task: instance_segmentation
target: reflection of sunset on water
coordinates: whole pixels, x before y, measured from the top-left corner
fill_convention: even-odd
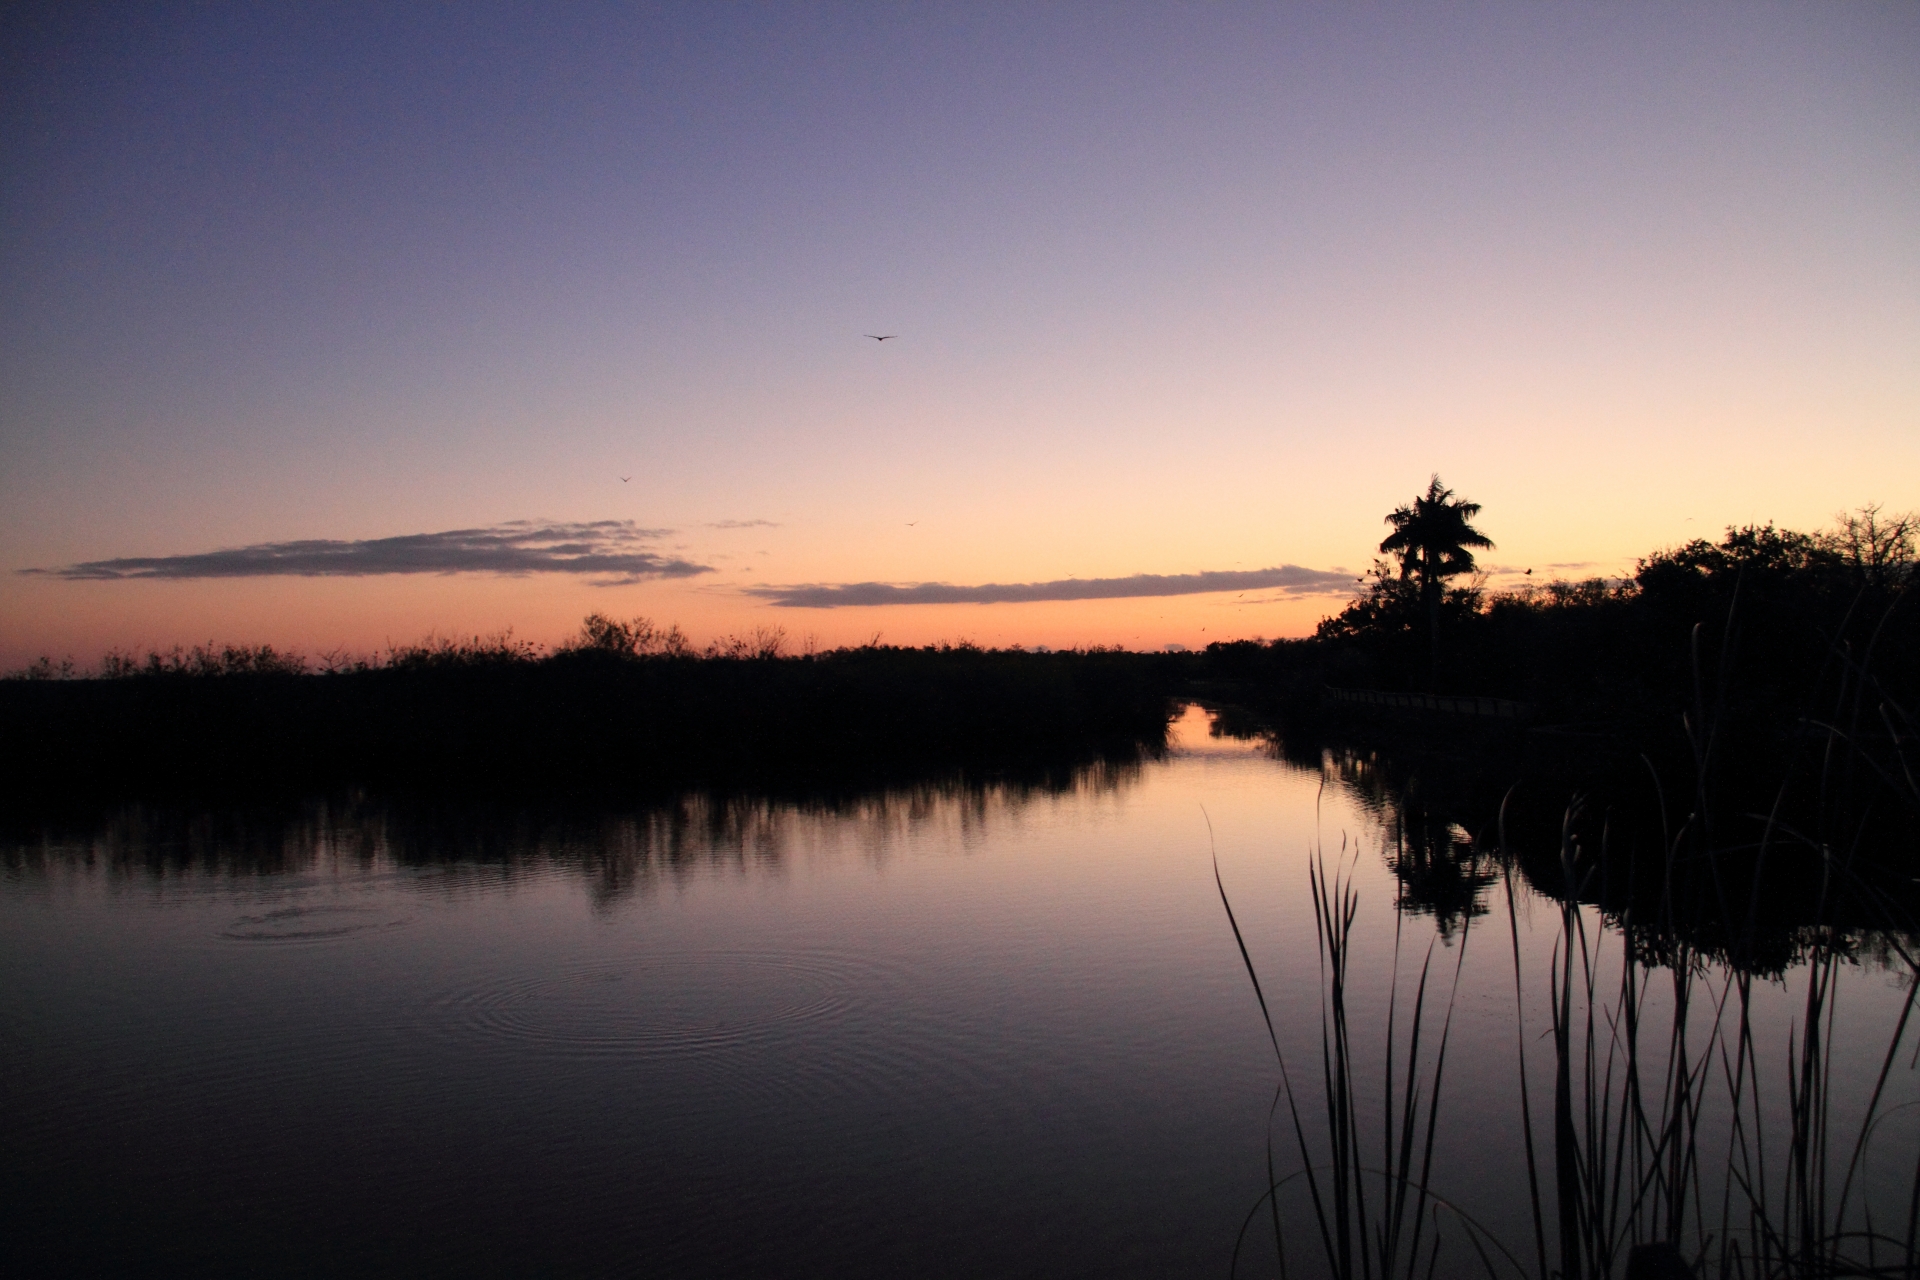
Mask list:
[[[0,1027],[34,1026],[32,1043],[12,1042],[5,1133],[29,1241],[80,1223],[64,1248],[107,1260],[165,1253],[225,1271],[253,1239],[221,1224],[260,1185],[301,1187],[273,1215],[275,1239],[309,1241],[316,1270],[345,1274],[406,1257],[412,1271],[543,1270],[558,1246],[575,1270],[888,1274],[937,1241],[942,1262],[915,1273],[995,1275],[1047,1263],[1052,1272],[1212,1273],[1263,1185],[1276,1068],[1213,877],[1217,866],[1287,1051],[1315,1070],[1323,977],[1306,875],[1321,855],[1358,893],[1348,990],[1367,1087],[1376,1089],[1381,1018],[1398,957],[1403,1002],[1429,947],[1442,982],[1460,965],[1436,1158],[1437,1190],[1510,1241],[1528,1236],[1512,1019],[1515,948],[1527,968],[1529,1025],[1544,1026],[1559,904],[1522,877],[1515,939],[1496,874],[1461,878],[1451,901],[1432,898],[1430,869],[1410,868],[1392,793],[1329,762],[1304,769],[1193,706],[1177,718],[1169,754],[1024,785],[953,778],[819,802],[689,794],[647,807],[441,805],[365,795],[227,813],[128,808],[93,826],[0,840]],[[1904,994],[1885,940],[1864,934],[1839,976],[1832,1106],[1842,1125],[1859,1110]],[[1771,1048],[1797,1016],[1806,970],[1756,984],[1755,1033]],[[1914,1074],[1893,1079],[1881,1151],[1912,1150]],[[116,1230],[95,1229],[108,1188],[142,1189],[114,1210]],[[1884,1207],[1903,1190],[1897,1169],[1866,1188]],[[1597,908],[1578,908],[1594,938],[1619,938]],[[1551,1096],[1550,1057],[1534,1056],[1536,1096]],[[1666,986],[1654,982],[1638,1015],[1658,1020]]]

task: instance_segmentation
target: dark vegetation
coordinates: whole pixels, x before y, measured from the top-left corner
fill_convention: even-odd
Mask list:
[[[788,655],[780,632],[764,632],[695,651],[676,630],[595,615],[575,641],[549,654],[508,638],[434,642],[396,650],[377,660],[307,662],[265,649],[205,649],[108,660],[99,676],[0,681],[0,739],[8,744],[3,786],[16,809],[135,799],[291,797],[354,786],[470,795],[599,793],[638,796],[686,786],[802,791],[913,780],[945,770],[1035,774],[1106,758],[1126,758],[1164,742],[1174,658],[1109,652],[1034,653],[949,646],[915,649],[877,646]]]
[[[1384,1011],[1352,1005],[1353,926],[1360,904],[1344,866],[1321,857],[1309,873],[1323,994],[1318,1045],[1276,1026],[1223,883],[1219,892],[1268,1029],[1280,1075],[1269,1120],[1268,1189],[1249,1213],[1235,1252],[1237,1266],[1255,1224],[1270,1225],[1281,1274],[1292,1264],[1343,1278],[1451,1275],[1590,1277],[1920,1277],[1920,1147],[1911,1138],[1920,966],[1913,819],[1920,810],[1908,718],[1881,683],[1857,672],[1841,697],[1876,698],[1888,740],[1877,744],[1839,715],[1808,721],[1765,810],[1747,813],[1723,803],[1714,755],[1719,704],[1702,700],[1682,724],[1694,760],[1689,786],[1670,797],[1649,767],[1658,823],[1654,840],[1576,795],[1562,809],[1557,833],[1510,831],[1513,788],[1480,831],[1449,823],[1375,755],[1325,751],[1338,776],[1390,811],[1388,858],[1400,885],[1391,976]],[[1433,1163],[1458,983],[1470,936],[1491,927],[1513,970],[1512,1028],[1524,1160],[1498,1182],[1527,1191],[1531,1236],[1500,1239],[1460,1203],[1474,1191]],[[1836,1054],[1835,1018],[1845,974],[1886,973],[1901,996],[1867,1061]],[[1523,962],[1519,872],[1556,905],[1558,930],[1549,957]],[[1427,913],[1454,954],[1449,977],[1430,939],[1403,972],[1400,927]],[[1760,1012],[1774,986],[1792,1002],[1788,1020]],[[1528,993],[1546,993],[1546,1022],[1528,1013]],[[1505,920],[1480,921],[1503,888]],[[1738,778],[1734,795],[1759,794],[1756,779]]]
[[[1309,868],[1323,995],[1317,1046],[1277,1027],[1223,883],[1220,894],[1269,1034],[1280,1075],[1268,1121],[1268,1188],[1248,1213],[1233,1255],[1236,1275],[1256,1223],[1270,1227],[1278,1266],[1339,1277],[1530,1276],[1543,1280],[1734,1278],[1738,1280],[1920,1276],[1920,1146],[1911,1143],[1910,1090],[1920,972],[1912,931],[1882,931],[1883,963],[1904,997],[1872,1062],[1836,1063],[1834,1025],[1841,975],[1860,962],[1844,930],[1810,929],[1789,991],[1797,1009],[1780,1036],[1759,1032],[1766,981],[1734,959],[1712,959],[1690,944],[1668,908],[1639,919],[1632,907],[1603,929],[1588,917],[1579,892],[1558,894],[1558,934],[1546,966],[1524,963],[1513,859],[1502,837],[1494,848],[1506,911],[1489,942],[1512,956],[1512,1027],[1523,1157],[1498,1180],[1527,1192],[1531,1238],[1502,1240],[1461,1204],[1477,1190],[1434,1165],[1434,1137],[1445,1113],[1446,1059],[1471,924],[1455,935],[1450,975],[1431,942],[1403,966],[1399,912],[1385,1011],[1356,1009],[1351,998],[1357,895],[1341,864]],[[1587,881],[1605,864],[1566,836],[1558,849],[1565,881]],[[1525,992],[1547,991],[1546,1027],[1528,1021]],[[1811,906],[1818,920],[1841,873],[1836,870]]]
[[[1357,597],[1308,639],[1215,644],[1206,653],[1208,677],[1239,683],[1302,730],[1330,717],[1321,694],[1326,687],[1478,694],[1530,703],[1536,726],[1634,740],[1637,749],[1673,746],[1684,738],[1683,715],[1697,724],[1712,710],[1724,729],[1718,750],[1777,752],[1809,720],[1830,714],[1836,689],[1856,681],[1850,707],[1878,722],[1881,700],[1911,705],[1920,686],[1920,613],[1913,598],[1916,523],[1912,517],[1888,519],[1872,507],[1824,533],[1806,534],[1761,525],[1729,530],[1718,543],[1700,540],[1642,558],[1631,578],[1551,583],[1490,592],[1478,574],[1455,586],[1426,570],[1423,550],[1376,563]],[[1474,572],[1468,556],[1447,575]]]
[[[1522,845],[1548,850],[1530,870],[1542,884],[1558,878],[1558,831],[1570,802],[1581,801],[1576,836],[1596,847],[1605,828],[1615,849],[1658,858],[1676,830],[1711,835],[1719,873],[1760,872],[1765,841],[1795,840],[1818,858],[1772,857],[1764,872],[1778,889],[1812,890],[1824,856],[1842,857],[1909,880],[1920,848],[1920,754],[1914,750],[1920,701],[1920,601],[1915,600],[1915,521],[1869,508],[1816,535],[1756,525],[1646,556],[1630,578],[1491,591],[1455,556],[1456,573],[1424,577],[1424,552],[1377,563],[1363,593],[1309,639],[1211,646],[1204,658],[1214,694],[1255,705],[1276,723],[1286,750],[1316,764],[1328,752],[1335,766],[1407,806],[1408,859],[1439,899],[1490,872],[1459,853],[1455,830],[1484,835],[1503,808]],[[1374,709],[1337,700],[1338,689],[1463,692],[1523,703],[1523,720]],[[1672,894],[1676,886],[1618,863],[1589,887],[1619,907],[1627,894]],[[1686,858],[1684,892],[1724,922],[1698,858]],[[1429,496],[1449,500],[1437,479]]]
[[[1418,554],[1399,517],[1368,590],[1309,640],[1210,649],[1211,675],[1249,688],[1281,722],[1278,745],[1331,769],[1388,814],[1398,916],[1432,914],[1460,966],[1489,896],[1504,886],[1505,911],[1492,944],[1511,951],[1523,1164],[1501,1180],[1526,1189],[1532,1237],[1500,1240],[1451,1198],[1466,1193],[1432,1163],[1455,999],[1430,943],[1405,976],[1396,932],[1393,980],[1378,1022],[1349,1003],[1356,895],[1338,865],[1311,871],[1323,994],[1319,1044],[1296,1044],[1274,1023],[1224,885],[1220,893],[1268,1028],[1280,1075],[1271,1115],[1268,1190],[1247,1218],[1270,1225],[1282,1275],[1302,1261],[1333,1276],[1800,1277],[1920,1275],[1920,1151],[1904,1130],[1919,990],[1920,761],[1912,712],[1920,673],[1913,521],[1868,509],[1820,535],[1753,526],[1647,557],[1632,578],[1495,593],[1443,581],[1472,571],[1471,559]],[[1872,1063],[1835,1063],[1834,1019],[1840,974],[1868,963],[1893,975],[1904,997]],[[1370,711],[1327,692],[1340,686],[1478,693],[1532,702],[1532,723]],[[1558,904],[1558,936],[1546,965],[1523,962],[1516,870]],[[1798,1004],[1782,1040],[1759,1033],[1757,993],[1778,982]],[[1546,1026],[1529,1020],[1526,993],[1546,991]],[[1425,500],[1451,500],[1436,478]]]

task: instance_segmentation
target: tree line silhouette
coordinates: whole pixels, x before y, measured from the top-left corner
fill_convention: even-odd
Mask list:
[[[1479,505],[1458,498],[1435,476],[1424,494],[1387,516],[1391,532],[1355,599],[1305,639],[1220,643],[1206,650],[1204,675],[1217,696],[1252,703],[1278,724],[1289,752],[1317,762],[1326,749],[1377,759],[1397,791],[1410,786],[1446,822],[1487,822],[1515,781],[1532,780],[1512,804],[1556,826],[1572,793],[1637,804],[1654,828],[1653,799],[1665,787],[1673,822],[1757,812],[1808,821],[1814,837],[1847,848],[1861,839],[1838,815],[1902,833],[1874,847],[1913,850],[1920,831],[1920,608],[1915,601],[1917,520],[1869,505],[1812,534],[1756,523],[1641,557],[1630,576],[1490,589],[1471,552],[1492,543],[1473,523]],[[1352,690],[1478,695],[1516,702],[1528,718],[1518,722],[1372,708],[1338,696]]]
[[[1170,702],[1195,695],[1239,703],[1269,715],[1294,751],[1317,760],[1323,744],[1415,757],[1477,760],[1485,777],[1506,779],[1563,758],[1591,789],[1651,758],[1674,786],[1707,765],[1773,779],[1823,724],[1843,724],[1867,771],[1904,788],[1920,693],[1920,614],[1914,606],[1916,520],[1867,507],[1814,534],[1755,524],[1647,554],[1629,577],[1490,589],[1473,554],[1494,544],[1476,524],[1482,509],[1434,476],[1424,491],[1389,513],[1380,556],[1350,602],[1303,640],[1217,642],[1196,655],[878,646],[795,653],[777,628],[696,647],[677,628],[592,614],[574,639],[550,652],[509,636],[430,641],[371,657],[324,654],[317,664],[258,645],[109,655],[94,679],[46,659],[0,684],[0,740],[7,744],[0,789],[18,798],[191,786],[304,788],[332,784],[563,787],[775,782],[1050,759],[1162,741]],[[1441,691],[1511,699],[1534,709],[1532,723],[1516,728],[1369,710],[1329,697],[1329,690]]]
[[[1693,704],[1698,681],[1717,696],[1800,714],[1817,675],[1870,667],[1870,684],[1897,703],[1910,701],[1920,669],[1920,615],[1914,608],[1916,518],[1869,507],[1842,516],[1827,530],[1807,534],[1766,524],[1729,527],[1718,541],[1698,539],[1642,557],[1630,576],[1489,589],[1471,551],[1494,545],[1472,522],[1481,506],[1456,497],[1435,475],[1426,492],[1386,517],[1393,529],[1357,596],[1306,639],[1216,644],[1210,648],[1216,666],[1296,684],[1306,675],[1332,687],[1436,691],[1518,699],[1536,704],[1546,720],[1606,720],[1683,711]]]
[[[20,809],[133,798],[295,796],[338,787],[421,789],[472,794],[584,792],[635,797],[690,786],[799,790],[885,784],[957,769],[983,775],[1047,773],[1158,749],[1164,741],[1172,691],[1179,681],[1173,657],[1100,650],[1048,653],[949,645],[909,648],[874,644],[816,653],[790,653],[775,630],[696,649],[674,628],[592,614],[574,640],[549,653],[507,636],[431,641],[372,658],[305,660],[261,647],[230,646],[111,657],[99,677],[0,680],[0,798]]]

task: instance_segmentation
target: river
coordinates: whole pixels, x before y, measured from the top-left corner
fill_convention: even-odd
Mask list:
[[[1530,1052],[1537,1126],[1551,1092],[1547,972],[1562,922],[1559,904],[1517,881],[1513,914],[1491,858],[1448,910],[1400,910],[1392,813],[1329,769],[1303,768],[1188,707],[1164,757],[1082,771],[1063,787],[940,783],[823,803],[701,797],[630,811],[437,815],[348,796],[275,813],[164,819],[143,811],[7,844],[0,887],[0,1142],[8,1274],[1222,1276],[1268,1181],[1269,1117],[1281,1073],[1215,881],[1215,857],[1312,1128],[1320,1111],[1322,978],[1307,874],[1317,858],[1357,895],[1348,981],[1357,1096],[1378,1120],[1390,997],[1404,1043],[1419,965],[1430,962],[1425,1062],[1451,1009],[1431,1176],[1448,1273],[1473,1261],[1460,1214],[1534,1269],[1516,1060]],[[1908,969],[1882,949],[1835,968],[1829,1089],[1836,1149],[1850,1143],[1909,989]],[[1863,1183],[1884,1217],[1903,1213],[1920,1136],[1911,1029],[1889,1077]],[[1776,1069],[1807,992],[1805,967],[1756,983],[1753,1024],[1763,1067]],[[1298,1178],[1281,1195],[1295,1274],[1313,1274],[1321,1246]],[[1273,1228],[1261,1210],[1238,1262],[1243,1276],[1274,1272]],[[1281,1174],[1303,1163],[1283,1104],[1270,1148]],[[1608,923],[1590,906],[1579,912],[1607,966]],[[1515,954],[1522,968],[1524,1030],[1516,1027]]]

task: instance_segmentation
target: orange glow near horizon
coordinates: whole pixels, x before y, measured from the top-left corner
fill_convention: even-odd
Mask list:
[[[696,577],[602,586],[574,574],[417,573],[359,577],[250,577],[198,580],[71,581],[13,575],[0,594],[0,671],[16,670],[43,656],[89,669],[108,651],[143,652],[206,644],[267,644],[317,660],[327,653],[369,655],[430,638],[504,634],[548,648],[573,636],[589,612],[677,625],[697,644],[778,627],[794,652],[879,642],[912,646],[967,642],[986,647],[1200,648],[1217,640],[1300,637],[1345,605],[1350,593],[1291,594],[1279,589],[1127,598],[955,604],[889,604],[825,608],[781,607],[744,593],[743,588],[837,580],[970,583],[1120,577],[1144,561],[1155,574],[1261,568],[1276,561],[1206,554],[1204,537],[1189,538],[1191,561],[1170,563],[1164,546],[1141,546],[1130,560],[1123,552],[1083,545],[1080,555],[1022,554],[1005,544],[926,552],[881,549],[862,539],[838,556],[824,536],[755,528],[751,540],[781,546],[780,553],[746,557],[696,546],[683,552],[716,568]],[[1613,545],[1607,558],[1581,558],[1549,530],[1528,540],[1508,534],[1491,508],[1477,521],[1500,545],[1480,558],[1490,589],[1568,579],[1631,574],[1636,556],[1722,530],[1695,517],[1682,519],[1670,537],[1646,540],[1637,550]],[[1377,555],[1376,542],[1364,542],[1332,564],[1346,570],[1349,593]],[[941,578],[906,577],[914,564],[947,570]],[[1828,522],[1815,518],[1779,523],[1811,530]],[[1022,564],[1043,566],[1020,577]]]
[[[9,180],[0,222],[0,664],[207,642],[366,652],[432,635],[513,633],[551,645],[595,611],[677,623],[698,641],[772,625],[826,647],[866,642],[1141,647],[1308,633],[1342,598],[1248,593],[1025,603],[779,608],[754,591],[800,584],[1011,584],[1300,568],[1362,575],[1385,532],[1381,519],[1438,474],[1482,508],[1495,581],[1622,574],[1654,550],[1752,522],[1812,530],[1865,503],[1920,510],[1920,8],[1624,10],[1273,7],[1196,13],[1065,5],[959,21],[912,7],[841,25],[807,10],[681,6],[536,19],[529,12],[365,18],[186,10],[144,35],[54,22],[22,32],[15,111],[0,127]],[[23,572],[319,542],[401,541],[530,521],[632,521],[627,570],[700,573],[599,588],[593,572],[461,572],[75,582]]]

